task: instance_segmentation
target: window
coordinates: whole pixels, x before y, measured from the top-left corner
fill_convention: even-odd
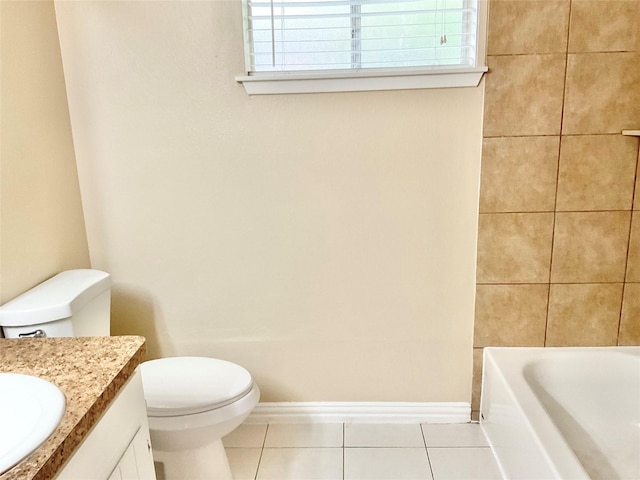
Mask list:
[[[248,93],[277,93],[278,89],[297,91],[326,91],[407,88],[425,88],[431,86],[476,86],[486,68],[478,65],[478,57],[481,52],[479,11],[476,0],[244,0],[245,42],[246,68],[248,76],[238,77],[249,91],[252,82],[268,83],[275,91]]]

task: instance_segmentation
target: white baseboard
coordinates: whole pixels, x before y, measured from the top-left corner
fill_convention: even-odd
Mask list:
[[[450,402],[446,403],[432,402],[260,402],[244,423],[420,423],[470,423],[471,406],[468,402]]]

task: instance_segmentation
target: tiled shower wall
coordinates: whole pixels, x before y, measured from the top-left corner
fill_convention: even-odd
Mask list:
[[[477,286],[474,345],[473,419],[479,408],[482,348],[486,346],[561,346],[640,345],[640,190],[638,179],[639,138],[622,136],[621,130],[640,129],[640,1],[540,0],[490,0],[488,55],[489,70],[486,79],[478,251]]]

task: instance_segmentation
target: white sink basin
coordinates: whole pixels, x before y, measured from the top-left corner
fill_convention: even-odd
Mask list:
[[[65,408],[65,397],[61,390],[56,386],[44,379],[32,376],[14,373],[0,373],[0,474],[11,468],[36,449],[45,441],[58,425],[63,415]]]

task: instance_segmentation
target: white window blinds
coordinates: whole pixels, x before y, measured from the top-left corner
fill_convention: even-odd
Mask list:
[[[354,70],[378,68],[457,67],[476,67],[477,0],[245,0],[245,33],[248,73],[342,70]]]

